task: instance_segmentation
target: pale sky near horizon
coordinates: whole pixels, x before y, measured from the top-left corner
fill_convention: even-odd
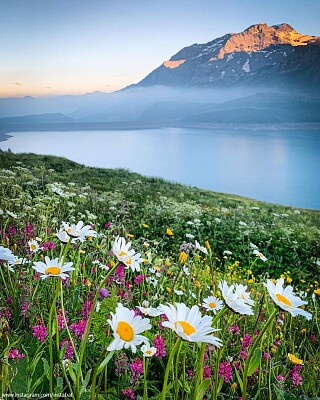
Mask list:
[[[7,97],[31,95],[36,96],[44,96],[62,94],[79,94],[97,91],[110,92],[139,81],[182,48],[195,43],[204,43],[230,32],[239,32],[256,23],[265,22],[270,25],[286,22],[293,26],[298,32],[320,36],[320,0],[272,0],[266,1],[244,0],[99,0],[0,0],[0,97]]]

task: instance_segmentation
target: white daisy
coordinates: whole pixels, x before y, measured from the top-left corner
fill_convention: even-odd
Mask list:
[[[207,249],[203,246],[200,245],[197,241],[198,240],[195,240],[195,244],[196,248],[205,254],[209,254],[208,253]]]
[[[150,345],[151,344],[147,343],[141,346],[141,350],[143,354],[143,357],[151,357],[155,355],[157,351],[158,350],[154,347],[150,347]]]
[[[8,265],[9,263],[10,265],[15,263],[16,258],[10,249],[6,248],[2,246],[0,246],[0,260],[7,261],[8,261]]]
[[[147,338],[139,334],[145,331],[151,329],[150,319],[146,318],[144,319],[140,316],[135,316],[134,311],[124,307],[121,303],[118,303],[115,314],[111,312],[112,319],[107,320],[113,331],[114,340],[110,344],[107,349],[109,351],[125,349],[131,348],[134,353],[136,352],[136,346],[149,342]]]
[[[202,317],[198,306],[194,305],[190,310],[184,303],[176,303],[176,307],[171,304],[167,306],[163,305],[159,306],[167,317],[168,321],[163,322],[162,325],[171,329],[181,338],[190,342],[200,342],[209,343],[218,347],[222,347],[222,340],[211,334],[219,329],[215,329],[211,326],[212,322],[212,317],[207,315]]]
[[[162,314],[162,310],[158,307],[156,308],[152,307],[148,307],[138,306],[137,308],[145,315],[152,317],[156,317],[161,315]]]
[[[215,315],[217,311],[218,311],[223,308],[223,303],[221,300],[214,296],[210,296],[203,300],[202,306],[207,310],[210,311],[212,311]]]
[[[74,224],[70,225],[64,222],[61,224],[61,228],[59,232],[57,232],[56,236],[63,242],[68,242],[71,236],[73,238],[71,243],[75,243],[78,239],[81,243],[82,242],[88,237],[95,237],[97,236],[97,232],[93,230],[92,231],[91,225],[86,225],[85,227],[83,221],[80,221],[76,224]]]
[[[266,260],[267,262],[267,258],[260,252],[256,249],[254,249],[253,252],[253,254],[260,258],[261,260],[265,262]]]
[[[73,270],[75,269],[71,266],[74,263],[70,262],[63,265],[62,264],[57,257],[56,259],[50,260],[48,256],[45,256],[45,263],[43,262],[34,262],[34,265],[31,267],[34,269],[39,273],[41,274],[41,279],[44,279],[51,276],[58,277],[62,277],[60,278],[65,279],[69,277],[69,275],[65,273]]]
[[[245,286],[241,284],[235,284],[235,292],[239,298],[243,300],[244,303],[252,306],[253,304],[254,306],[254,302],[250,297],[250,293],[246,292],[247,286]]]
[[[284,279],[282,278],[278,279],[275,285],[271,280],[267,280],[267,283],[264,285],[267,287],[269,294],[272,299],[279,307],[288,312],[294,317],[297,315],[301,315],[305,317],[309,320],[312,319],[312,314],[298,307],[307,304],[307,301],[304,301],[299,297],[293,293],[293,286],[289,285],[283,289]]]
[[[246,304],[242,298],[238,296],[238,294],[234,291],[236,286],[232,285],[229,287],[226,281],[220,281],[219,285],[218,286],[222,293],[222,295],[228,307],[235,311],[235,312],[246,315],[252,315],[254,314],[252,309],[250,305]]]
[[[28,241],[29,248],[31,252],[36,253],[39,249],[39,245],[37,241],[33,239],[33,240]]]
[[[125,239],[122,237],[117,236],[113,245],[112,251],[115,254],[119,261],[125,264],[127,268],[131,268],[133,272],[134,271],[140,271],[140,263],[143,262],[143,258],[141,258],[141,254],[139,253],[135,253],[135,250],[131,249],[130,251],[131,243],[131,242],[126,243]]]

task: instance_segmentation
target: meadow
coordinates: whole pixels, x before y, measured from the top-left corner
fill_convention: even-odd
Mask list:
[[[47,397],[81,399],[199,400],[236,399],[320,399],[320,359],[319,328],[320,212],[275,205],[226,194],[217,193],[146,177],[124,170],[110,170],[86,167],[58,157],[0,152],[0,394],[5,398]]]

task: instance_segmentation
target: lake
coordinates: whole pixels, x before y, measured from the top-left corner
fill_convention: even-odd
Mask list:
[[[1,150],[10,149],[14,152],[33,152],[39,154],[49,154],[66,157],[70,159],[89,166],[112,168],[124,168],[149,176],[161,177],[168,180],[220,192],[231,193],[269,202],[300,207],[320,209],[320,131],[273,131],[215,130],[172,128],[161,129],[129,130],[112,130],[29,132],[12,132],[10,140],[0,143]]]

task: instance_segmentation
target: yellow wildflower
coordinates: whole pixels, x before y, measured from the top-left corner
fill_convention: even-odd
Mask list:
[[[133,234],[127,233],[127,235],[129,238],[133,238],[135,236]]]
[[[292,282],[292,278],[288,276],[286,279],[287,284],[288,283],[291,283]]]
[[[172,236],[173,234],[172,230],[169,228],[167,228],[166,233],[168,236]]]
[[[181,253],[180,252],[179,261],[181,264],[185,264],[188,258],[188,254],[183,251]]]
[[[297,365],[303,365],[303,360],[300,359],[295,356],[295,355],[288,353],[288,357],[290,360],[292,364]]]
[[[148,228],[150,227],[146,224],[142,224],[143,228],[147,229]]]
[[[166,291],[170,294],[172,291],[173,290],[169,287],[166,287]]]
[[[304,334],[306,333],[306,328],[302,328],[304,329],[301,329],[301,333]]]
[[[236,390],[237,386],[237,384],[235,381],[231,386],[233,390]]]
[[[314,294],[317,294],[315,295],[320,296],[320,288],[319,288],[315,290],[314,289]]]
[[[205,240],[205,245],[208,250],[212,250],[211,249],[208,239],[206,242]]]

